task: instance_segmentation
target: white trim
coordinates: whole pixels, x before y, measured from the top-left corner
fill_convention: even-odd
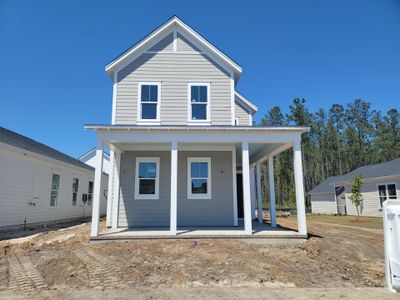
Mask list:
[[[145,50],[146,45],[159,36],[163,36],[163,32],[174,26],[178,26],[191,35],[190,40],[195,39],[199,45],[195,45],[201,50],[204,51],[203,49],[207,50],[208,55],[215,60],[218,58],[216,62],[220,61],[234,69],[239,75],[242,71],[242,68],[232,60],[214,46],[183,22],[179,18],[175,16],[169,20],[140,42],[136,45],[118,57],[108,64],[107,64],[105,68],[106,72],[111,72],[113,68],[117,68],[121,69],[124,66],[119,66],[125,62],[125,65],[130,63],[131,61],[130,57],[134,56],[136,52]],[[188,38],[182,31],[178,32],[188,39]]]
[[[187,160],[187,198],[190,199],[212,199],[212,184],[211,175],[212,171],[211,164],[211,157],[188,157]],[[207,181],[207,193],[205,194],[193,194],[192,192],[192,188],[191,184],[192,180],[191,173],[191,163],[195,163],[193,162],[206,162],[208,165],[208,177],[206,178],[200,178],[202,179],[206,179]]]
[[[112,214],[111,225],[114,230],[118,227],[119,212],[120,194],[120,171],[121,157],[121,153],[118,149],[114,149],[115,158],[115,162],[113,167],[112,165],[113,175],[113,203]]]
[[[158,200],[159,198],[159,185],[160,177],[159,179],[160,158],[158,157],[136,157],[135,179],[135,194],[134,199],[137,200]],[[156,163],[156,169],[155,188],[155,194],[139,194],[139,164],[144,162],[152,163]]]
[[[188,124],[193,125],[193,124],[198,125],[211,125],[210,110],[211,101],[210,96],[210,83],[208,82],[199,82],[191,81],[193,82],[188,82],[188,88],[187,86],[188,95],[187,93],[188,105],[188,114],[187,118]],[[208,117],[204,120],[192,120],[192,104],[196,105],[196,103],[191,102],[191,87],[193,86],[206,86],[207,88],[207,94],[206,113],[206,117]],[[204,102],[200,103],[197,103],[198,104],[203,104],[204,106]]]
[[[277,226],[276,221],[276,213],[275,196],[275,192],[274,173],[274,162],[273,157],[272,155],[268,157],[268,160],[269,184],[270,194],[270,219],[272,228]]]
[[[110,151],[110,164],[111,168],[110,173],[108,177],[108,185],[107,189],[108,191],[107,200],[106,221],[106,227],[111,227],[112,221],[112,213],[114,197],[113,196],[114,172],[115,156],[114,152],[111,148]]]
[[[396,182],[382,182],[380,183],[376,183],[376,188],[378,197],[378,201],[379,209],[382,209],[382,207],[380,199],[379,190],[379,186],[381,185],[385,186],[386,198],[384,201],[389,200],[396,200],[400,199],[399,195],[399,191],[397,187],[398,186]],[[397,198],[389,198],[389,194],[388,185],[395,185],[396,197]]]
[[[231,125],[234,126],[235,126],[235,118],[236,120],[235,111],[235,98],[234,81],[234,74],[232,73],[231,72],[230,76],[231,92],[230,90],[231,98]]]
[[[177,30],[173,31],[173,52],[177,52],[177,31],[175,31]]]
[[[170,172],[171,180],[170,203],[170,232],[172,235],[176,235],[177,231],[177,193],[178,185],[177,187],[178,167],[178,145],[176,141],[171,142],[171,174]]]
[[[113,84],[112,101],[112,117],[111,124],[113,124],[113,126],[116,122],[116,108],[117,98],[118,80],[118,72],[116,71],[114,71],[113,78]]]
[[[295,188],[296,198],[297,216],[298,230],[299,234],[306,235],[307,233],[306,217],[305,206],[304,191],[303,174],[302,157],[301,140],[301,136],[294,143],[293,148],[294,160],[293,158],[294,168]]]
[[[236,167],[237,169],[236,162],[236,147],[234,146],[232,150],[232,174],[233,180],[232,184],[233,188],[233,195],[232,199],[233,203],[233,218],[234,226],[238,226],[238,220],[237,201],[237,172]]]
[[[239,103],[243,105],[244,107],[248,109],[251,115],[254,115],[258,110],[257,106],[237,91],[235,91],[235,95],[237,98]]]
[[[249,153],[249,145],[247,141],[243,141],[242,144],[242,169],[243,191],[243,198],[244,220],[244,230],[246,234],[252,234],[252,223],[251,204],[250,181],[250,176]]]
[[[256,165],[256,178],[257,196],[257,201],[258,219],[258,223],[261,224],[263,223],[263,214],[262,201],[261,182],[261,166],[259,161]]]
[[[137,110],[137,121],[138,125],[160,125],[160,121],[161,101],[161,82],[142,81],[138,81],[138,89]],[[157,87],[157,102],[156,119],[142,119],[142,110],[141,91],[141,87],[144,85],[156,85]]]
[[[235,126],[239,126],[239,118],[237,117],[235,117]]]
[[[96,237],[99,233],[100,210],[101,192],[102,180],[103,158],[103,144],[98,143],[96,149],[95,168],[95,172],[93,188],[92,211],[91,233],[91,237]]]

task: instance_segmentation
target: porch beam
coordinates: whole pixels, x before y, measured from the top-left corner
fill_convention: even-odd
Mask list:
[[[305,204],[304,189],[303,176],[302,157],[301,148],[301,136],[294,143],[293,149],[294,155],[294,166],[295,184],[296,198],[298,229],[298,233],[306,235],[307,233],[306,219]]]
[[[271,224],[272,228],[277,226],[276,221],[276,213],[275,196],[275,192],[274,173],[274,161],[273,156],[269,156],[268,159],[268,165],[269,175],[268,173],[269,180],[270,200],[270,214]]]
[[[112,216],[112,220],[111,225],[113,229],[116,229],[118,226],[119,211],[120,195],[120,172],[121,156],[121,152],[120,150],[115,148],[114,151],[114,165],[112,165],[113,185],[113,199]]]
[[[259,162],[257,163],[256,164],[256,173],[257,185],[256,183],[257,191],[257,197],[258,205],[257,203],[258,215],[258,223],[262,224],[263,222],[263,212],[262,201],[261,182],[261,163]]]
[[[91,236],[92,237],[97,237],[99,233],[100,209],[101,192],[102,180],[103,158],[103,143],[98,143],[96,147],[95,166],[94,190],[93,192],[92,211]]]
[[[242,142],[242,166],[243,188],[243,197],[244,219],[244,229],[246,234],[252,234],[252,229],[251,206],[250,183],[250,176],[249,153],[249,146],[248,142]]]
[[[170,205],[170,234],[172,235],[176,235],[177,233],[177,186],[178,154],[178,144],[176,141],[172,141],[174,142],[171,142],[171,182]]]

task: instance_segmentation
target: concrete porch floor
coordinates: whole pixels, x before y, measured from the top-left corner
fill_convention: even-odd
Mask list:
[[[239,226],[235,227],[227,226],[226,227],[222,226],[208,227],[203,226],[191,227],[178,227],[176,235],[171,235],[169,231],[169,227],[149,227],[123,228],[113,229],[109,228],[103,231],[96,237],[91,237],[91,241],[108,240],[120,240],[153,239],[224,239],[228,238],[237,239],[260,238],[307,238],[307,236],[290,229],[278,226],[274,228],[269,224],[266,223],[260,224],[256,221],[252,222],[253,230],[251,235],[245,233],[243,224],[243,220],[239,220]]]

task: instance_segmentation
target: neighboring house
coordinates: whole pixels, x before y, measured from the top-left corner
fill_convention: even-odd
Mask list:
[[[94,168],[95,167],[96,149],[97,148],[94,148],[92,149],[83,155],[78,158],[78,160]],[[103,152],[103,172],[108,175],[111,173],[110,155],[105,152]]]
[[[0,227],[19,225],[26,223],[38,223],[83,217],[91,215],[94,183],[94,169],[87,165],[59,151],[7,129],[0,127]],[[106,201],[102,191],[99,209],[100,214],[106,214]],[[89,199],[86,203],[82,202],[83,197]],[[103,185],[101,191],[106,190],[107,186]],[[102,181],[107,182],[105,174]]]
[[[339,214],[357,215],[356,207],[352,203],[349,197],[351,194],[351,181],[355,176],[359,174],[363,176],[362,194],[363,198],[363,204],[359,213],[363,216],[369,216],[382,217],[382,204],[385,200],[392,199],[396,199],[400,201],[400,158],[388,162],[361,167],[343,176],[331,177],[316,187],[308,193],[311,198],[312,212],[324,214]]]
[[[105,70],[113,82],[113,98],[111,124],[85,125],[86,130],[96,130],[96,170],[94,208],[91,237],[99,236],[98,198],[100,194],[103,147],[110,148],[111,169],[108,198],[112,206],[107,218],[112,228],[140,228],[144,230],[156,227],[167,228],[167,235],[176,235],[179,227],[204,227],[239,228],[244,235],[253,234],[253,221],[257,201],[258,215],[262,214],[260,164],[264,159],[269,161],[269,173],[273,175],[273,157],[283,151],[294,147],[294,166],[299,235],[307,236],[301,153],[301,135],[309,129],[305,127],[252,127],[253,117],[258,107],[235,90],[243,69],[239,65],[180,19],[174,16],[151,33],[106,65]],[[274,192],[270,193],[271,225],[276,227]],[[269,176],[269,185],[274,187],[273,176]]]

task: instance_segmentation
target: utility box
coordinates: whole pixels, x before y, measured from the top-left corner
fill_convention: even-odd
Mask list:
[[[393,292],[400,292],[400,200],[388,200],[383,203],[383,214],[384,236],[385,260],[385,270],[386,282],[389,289]]]

